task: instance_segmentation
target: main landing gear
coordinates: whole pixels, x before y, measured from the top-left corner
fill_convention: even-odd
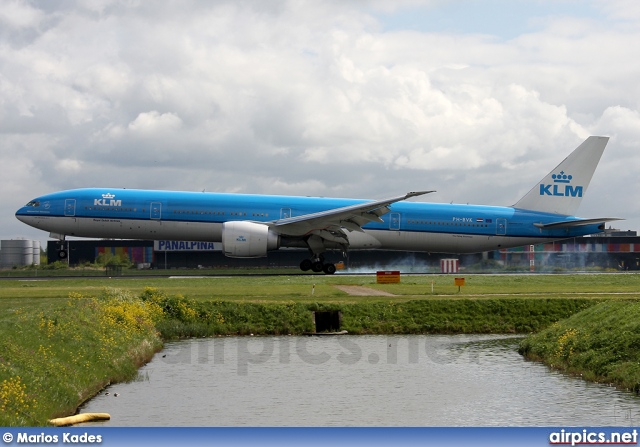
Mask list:
[[[324,259],[321,255],[320,257],[312,259],[307,259],[303,260],[300,264],[300,269],[303,271],[307,271],[311,270],[316,273],[323,272],[326,274],[334,274],[336,271],[336,266],[332,263],[324,263]]]

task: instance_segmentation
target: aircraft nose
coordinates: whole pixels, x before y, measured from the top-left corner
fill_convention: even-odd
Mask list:
[[[34,199],[27,204],[21,207],[16,211],[15,215],[17,219],[23,222],[28,224],[31,217],[36,213],[40,211],[40,205],[41,201],[38,199]]]
[[[16,211],[15,216],[17,219],[24,223],[26,223],[26,214],[25,207],[22,207]]]

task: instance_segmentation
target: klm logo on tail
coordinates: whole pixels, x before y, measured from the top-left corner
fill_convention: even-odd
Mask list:
[[[570,197],[583,197],[583,186],[571,186],[572,175],[567,175],[563,170],[558,174],[552,174],[553,184],[540,184],[540,195],[543,196]]]

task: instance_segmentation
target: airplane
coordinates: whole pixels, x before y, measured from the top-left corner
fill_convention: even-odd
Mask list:
[[[540,243],[602,232],[606,223],[619,218],[581,218],[574,216],[586,191],[609,138],[591,135],[512,207],[413,202],[405,201],[435,191],[417,191],[381,200],[265,195],[101,188],[74,189],[43,195],[30,201],[16,212],[16,218],[30,226],[50,232],[50,237],[63,240],[68,236],[74,237],[221,242],[224,254],[229,257],[245,258],[264,257],[271,251],[284,247],[308,248],[310,255],[300,263],[301,270],[333,274],[336,270],[335,264],[325,262],[324,254],[330,250],[348,250],[375,249],[457,254],[476,253]],[[66,257],[62,250],[58,256]]]

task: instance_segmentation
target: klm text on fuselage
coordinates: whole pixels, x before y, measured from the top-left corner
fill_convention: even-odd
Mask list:
[[[103,199],[94,199],[94,206],[108,206],[117,207],[122,206],[122,200],[118,200],[110,199],[111,200]]]

